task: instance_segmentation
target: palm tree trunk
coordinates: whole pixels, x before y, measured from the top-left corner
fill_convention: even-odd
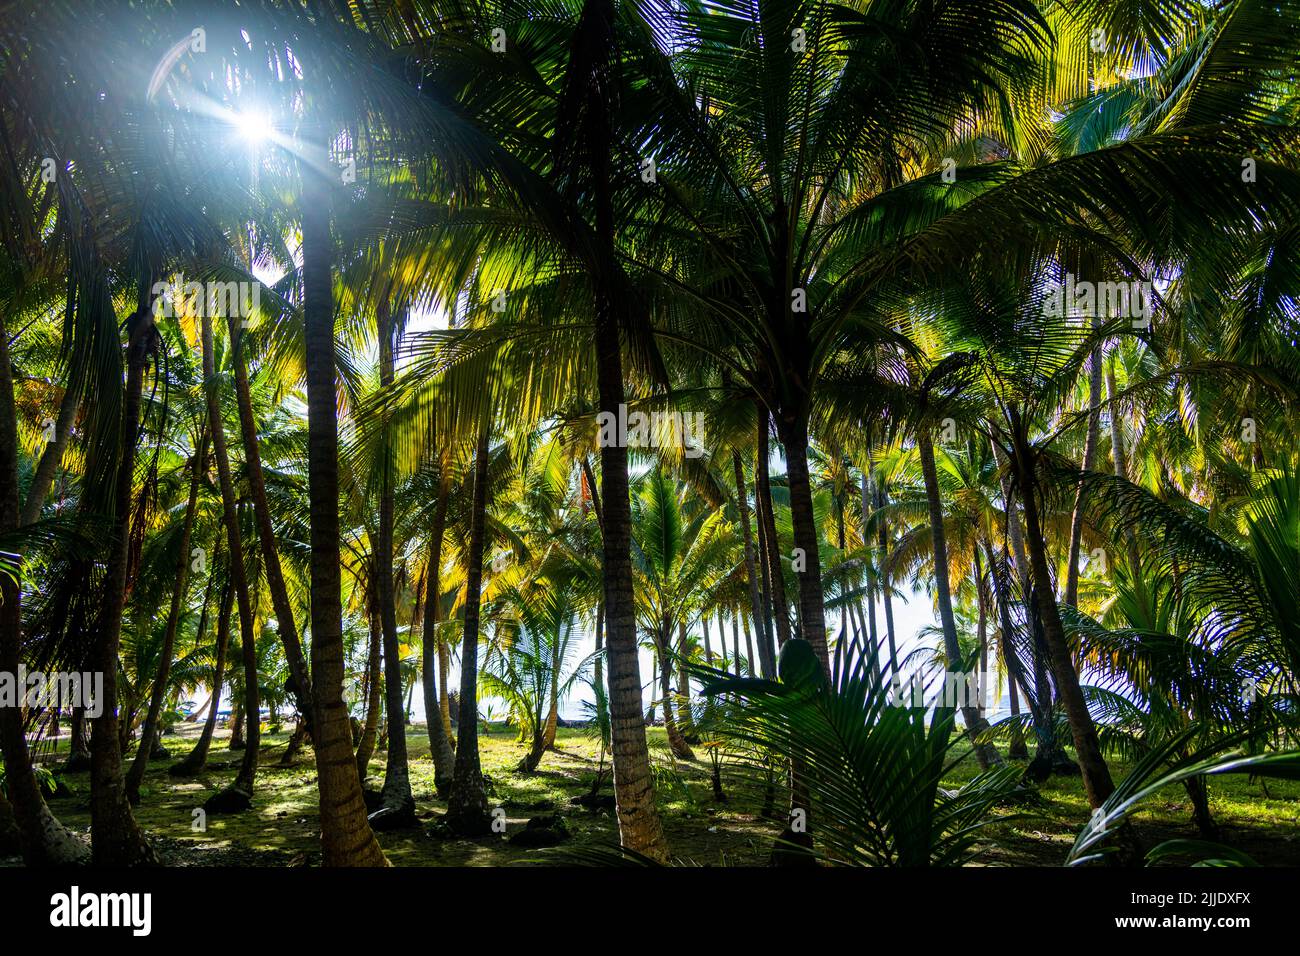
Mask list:
[[[771,494],[769,468],[770,456],[767,412],[760,407],[758,414],[758,450],[756,466],[756,502],[758,518],[760,523],[760,543],[763,553],[763,581],[771,599],[773,616],[776,624],[775,633],[778,651],[790,637],[790,629],[779,543],[777,538]]]
[[[616,804],[622,845],[663,863],[669,853],[655,801],[643,716],[631,564],[631,521],[626,448],[614,441],[601,448],[604,595],[610,691],[609,695]],[[595,355],[600,412],[617,416],[625,398],[618,309],[626,300],[618,282],[611,166],[616,44],[614,0],[585,0],[570,63],[584,72],[572,78],[580,92],[583,121],[580,135],[593,199],[598,262],[594,272]]]
[[[1011,713],[1013,717],[1018,717],[1020,713],[1017,679],[1019,668],[1015,659],[1015,652],[1011,644],[1013,631],[1008,595],[1003,576],[998,572],[992,545],[986,542],[985,549],[990,569],[994,600],[1001,623],[1001,635],[999,639],[1007,679]],[[1008,755],[1011,759],[1026,759],[1028,755],[1023,734],[1018,727],[1012,731]]]
[[[753,640],[751,634],[750,624],[748,619],[740,615],[742,628],[745,638],[747,654],[747,667],[749,676],[755,676],[754,661],[755,661]]]
[[[979,674],[977,707],[980,717],[986,719],[986,709],[985,698],[988,676],[987,604],[983,578],[982,564],[977,545],[973,557],[973,573],[977,607],[977,634],[979,654]]]
[[[826,673],[830,672],[829,654],[825,626],[824,603],[817,533],[807,461],[808,430],[806,420],[796,415],[779,415],[777,419],[779,436],[785,449],[796,557],[802,557],[801,568],[796,570],[799,587],[800,635],[811,644]]]
[[[152,340],[157,334],[152,320],[151,279],[142,283],[138,306],[127,323],[126,382],[122,411],[117,472],[115,477],[113,529],[104,582],[105,594],[102,628],[95,646],[94,669],[102,674],[104,700],[102,714],[91,723],[92,782],[91,801],[92,859],[96,865],[127,866],[156,863],[156,857],[134,819],[126,793],[119,734],[117,677],[122,620],[125,607],[130,547],[130,526],[135,457],[140,427],[143,382]]]
[[[80,394],[69,386],[62,396],[55,423],[53,440],[45,446],[34,473],[19,519],[19,526],[26,526],[38,520],[41,514],[45,499],[50,489],[59,466],[80,405]]]
[[[485,784],[482,776],[478,743],[477,711],[478,649],[480,630],[482,567],[485,546],[489,444],[489,424],[486,420],[481,426],[476,447],[470,533],[467,561],[459,711],[459,739],[445,822],[453,833],[472,836],[487,834],[491,828]]]
[[[554,750],[558,727],[558,709],[562,640],[561,635],[557,634],[553,645],[550,665],[551,669],[548,692],[549,696],[547,716],[543,733],[543,748]]]
[[[75,705],[72,709],[70,724],[70,743],[69,756],[63,767],[63,773],[83,772],[89,768],[91,761],[85,724],[86,720],[84,708]]]
[[[975,744],[976,737],[987,729],[988,725],[980,713],[978,707],[970,703],[952,606],[942,500],[938,482],[931,432],[928,426],[923,426],[917,437],[917,445],[928,502],[935,567],[935,587],[941,622],[948,670],[950,674],[959,669],[955,683],[961,696],[960,709],[981,770],[1003,762],[992,744]],[[949,702],[943,701],[942,707],[950,706]]]
[[[1053,693],[1048,677],[1048,664],[1038,647],[1037,638],[1042,624],[1038,623],[1033,592],[1033,577],[1026,552],[1021,521],[1016,504],[1016,489],[1005,477],[1002,482],[1003,493],[1006,504],[1007,535],[1015,565],[1025,608],[1027,623],[1033,634],[1034,697],[1038,703],[1031,699],[1037,742],[1035,759],[1054,765],[1068,759],[1057,742],[1053,717]],[[995,454],[1002,460],[1001,451],[995,445]]]
[[[666,625],[661,632],[659,640],[660,648],[658,656],[661,702],[665,731],[670,747],[670,751],[675,757],[686,760],[695,760],[695,755],[684,737],[675,715],[672,681],[672,656],[670,648],[671,632]]]
[[[449,687],[450,661],[450,650],[447,642],[439,642],[438,649],[439,686],[443,689],[439,701],[439,709],[448,745],[454,753],[457,746],[457,742],[453,729],[453,725],[451,717],[451,695]]]
[[[260,703],[258,689],[256,638],[234,487],[217,390],[212,319],[205,308],[201,319],[202,355],[209,429],[217,468],[229,561],[229,571],[235,590],[240,626],[240,638],[244,671],[244,709],[246,717],[246,746],[238,774],[230,788],[251,797],[254,790],[260,740]]]
[[[1101,752],[1096,730],[1083,697],[1077,672],[1068,647],[1051,583],[1050,570],[1036,500],[1032,453],[1024,436],[1016,434],[1015,463],[1026,526],[1026,543],[1028,547],[1034,597],[1040,617],[1059,694],[1070,726],[1090,806],[1098,808],[1113,792],[1114,786],[1108,767]]]
[[[678,628],[677,667],[677,679],[679,703],[678,708],[679,725],[685,739],[689,742],[698,742],[688,705],[691,695],[689,677],[687,666],[687,635],[685,621],[679,621]],[[725,641],[723,641],[721,652],[725,664]],[[707,635],[707,619],[704,623]]]
[[[362,734],[357,746],[356,763],[359,778],[364,782],[368,775],[369,763],[375,752],[382,706],[381,663],[382,629],[377,612],[372,603],[368,610],[369,636],[367,666],[364,686],[366,706],[365,719]]]
[[[404,698],[400,656],[400,641],[397,629],[393,571],[394,517],[393,468],[386,428],[379,453],[383,456],[378,511],[379,521],[376,562],[376,586],[384,646],[385,685],[389,732],[389,741],[382,794],[383,814],[372,818],[372,824],[387,827],[415,825],[415,804],[410,784],[408,757],[404,721]],[[377,314],[379,337],[379,367],[381,388],[390,386],[394,378],[394,342],[396,331],[386,297],[381,299]]]
[[[594,683],[598,686],[604,686],[604,656],[602,652],[605,646],[604,631],[604,608],[603,601],[598,600],[596,612],[595,635],[595,650],[596,656],[593,663]]]
[[[886,570],[888,563],[888,535],[886,523],[883,519],[878,522],[877,539],[880,569],[879,576],[889,656],[891,674],[897,671],[897,657],[896,634],[890,589],[890,578]],[[883,509],[886,504],[886,494],[883,481],[877,481],[875,487],[875,499],[877,509]]]
[[[266,581],[289,671],[289,689],[310,734],[312,717],[311,680],[283,574],[268,500],[257,432],[257,422],[253,411],[246,357],[243,350],[243,336],[237,320],[229,317],[228,324],[233,350],[234,381],[247,476],[258,533],[258,539]]]
[[[308,420],[308,461],[311,545],[311,671],[314,749],[317,768],[323,865],[383,866],[387,862],[368,822],[352,748],[348,711],[343,696],[344,656],[342,628],[339,497],[338,432],[335,363],[335,310],[333,300],[329,197],[323,177],[305,163],[302,202],[303,302]]]
[[[85,848],[67,832],[50,811],[42,795],[30,760],[20,700],[15,700],[12,706],[0,706],[0,748],[5,760],[8,819],[16,829],[25,863],[30,866],[65,865],[85,861]],[[9,534],[17,529],[19,521],[18,468],[19,454],[16,410],[6,324],[0,316],[0,533]],[[12,576],[0,574],[0,672],[17,675],[22,653],[21,588]],[[109,707],[110,698],[105,703],[105,714]]]
[[[756,569],[754,546],[749,514],[748,499],[740,454],[733,450],[733,470],[736,488],[737,506],[741,522],[745,564],[749,590],[752,617],[755,622],[766,621],[766,617],[762,612],[759,578]],[[770,638],[770,632],[764,629],[759,638],[760,663],[762,675],[766,678],[772,678],[775,674],[775,654]],[[752,655],[749,664],[752,673],[753,663]]]
[[[216,656],[213,673],[213,685],[204,727],[199,738],[187,757],[169,769],[169,774],[176,776],[187,776],[197,774],[204,769],[215,730],[225,673],[226,659],[229,641],[231,617],[234,603],[234,592],[232,583],[228,577],[223,586],[217,621]]]
[[[440,703],[435,673],[439,651],[437,628],[441,614],[441,578],[442,548],[445,531],[449,492],[449,483],[444,469],[440,484],[429,541],[429,552],[426,576],[422,653],[422,681],[427,730],[435,771],[435,788],[439,796],[445,799],[450,788],[453,771],[454,755],[451,749],[448,732],[441,715],[441,708],[448,706],[445,670],[441,679],[442,699]]]
[[[1100,435],[1100,414],[1098,407],[1101,401],[1102,381],[1102,357],[1100,343],[1091,352],[1089,384],[1089,407],[1094,410],[1089,414],[1082,465],[1082,471],[1087,472],[1094,470]],[[1083,520],[1084,488],[1081,482],[1076,493],[1071,519],[1070,538],[1066,569],[1067,580],[1064,598],[1066,604],[1076,607],[1078,598],[1079,560]],[[1093,316],[1092,323],[1094,330],[1100,323],[1100,318]]]
[[[194,457],[190,461],[190,485],[181,538],[175,582],[165,630],[158,671],[155,676],[150,701],[141,732],[139,747],[126,779],[127,795],[133,806],[139,803],[139,789],[153,751],[159,717],[167,690],[176,636],[188,583],[188,573],[191,561],[190,545],[198,498],[200,477],[206,469],[208,433],[203,429]]]

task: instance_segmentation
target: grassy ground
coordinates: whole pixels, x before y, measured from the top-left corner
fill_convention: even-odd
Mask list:
[[[206,773],[190,779],[170,778],[165,769],[187,751],[197,729],[187,724],[181,735],[164,738],[173,758],[152,762],[136,817],[158,846],[165,862],[174,865],[310,865],[319,861],[314,764],[308,749],[289,768],[280,765],[288,734],[264,734],[254,811],[236,816],[209,816],[205,831],[194,830],[194,812],[214,790],[234,780],[241,754],[228,749],[226,732],[217,732]],[[446,806],[433,795],[432,765],[423,728],[412,728],[408,734],[421,828],[379,836],[389,858],[395,865],[504,865],[543,861],[551,851],[521,849],[506,842],[532,816],[561,812],[573,836],[566,847],[616,843],[617,825],[608,811],[593,813],[568,802],[589,789],[600,747],[582,730],[560,729],[555,752],[548,753],[532,776],[513,771],[524,751],[509,728],[497,725],[479,739],[484,770],[489,779],[491,805],[504,810],[508,833],[472,840],[446,836],[437,824]],[[763,795],[738,768],[723,766],[724,803],[714,802],[707,759],[672,765],[661,728],[649,728],[661,812],[674,854],[684,862],[699,865],[753,865],[765,863],[778,828],[758,814]],[[1212,813],[1223,829],[1223,841],[1248,853],[1264,865],[1300,865],[1300,782],[1261,782],[1233,776],[1211,782]],[[980,862],[991,865],[1060,865],[1088,813],[1078,777],[1056,777],[1041,785],[1039,806],[1028,808],[1029,818],[991,828]],[[1185,791],[1175,786],[1152,801],[1137,818],[1139,832],[1149,844],[1175,836],[1197,837]],[[56,813],[69,827],[89,831],[88,773],[64,776],[70,794],[50,801]],[[383,777],[383,753],[371,762],[369,785],[377,789]],[[955,787],[975,772],[973,761],[963,761],[949,781]],[[1114,764],[1113,770],[1120,778],[1127,768]]]

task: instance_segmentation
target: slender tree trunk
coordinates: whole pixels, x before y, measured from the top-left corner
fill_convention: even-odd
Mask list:
[[[1026,620],[1033,639],[1034,694],[1037,704],[1032,707],[1037,741],[1035,759],[1054,765],[1067,758],[1057,742],[1053,716],[1053,693],[1048,677],[1048,664],[1037,643],[1038,628],[1036,607],[1033,590],[1033,576],[1025,548],[1021,520],[1016,505],[1017,491],[1005,478],[1002,483],[1007,512],[1007,534],[1015,564],[1026,614]]]
[[[459,739],[445,820],[452,832],[469,836],[482,835],[490,832],[491,822],[488,812],[486,789],[481,770],[478,742],[477,711],[478,649],[480,630],[482,567],[484,553],[489,465],[489,424],[486,420],[481,427],[476,447],[470,537],[467,558],[464,630],[461,659],[461,685],[459,707]]]
[[[247,744],[244,730],[245,726],[246,706],[242,698],[233,701],[233,724],[231,736],[228,745],[228,749],[241,752],[247,749]],[[232,693],[235,685],[232,682]]]
[[[377,592],[384,646],[385,685],[389,732],[389,740],[382,795],[383,811],[371,819],[372,827],[415,826],[415,801],[411,790],[405,729],[403,722],[404,698],[400,656],[400,640],[397,629],[393,567],[394,521],[393,467],[386,425],[380,453],[383,457],[379,501],[379,523],[376,562]],[[394,344],[396,330],[386,297],[378,308],[380,384],[382,389],[390,386],[394,378]]]
[[[235,592],[240,624],[240,639],[244,669],[244,709],[246,717],[246,746],[239,771],[230,788],[251,798],[254,791],[260,741],[260,704],[258,685],[255,624],[249,590],[233,480],[227,447],[216,382],[212,319],[205,308],[201,321],[202,346],[208,423],[218,475],[227,548],[230,558],[229,569]]]
[[[737,506],[741,523],[745,565],[748,583],[752,617],[755,622],[766,622],[766,617],[763,612],[748,506],[748,496],[744,479],[741,457],[738,451],[733,451],[733,470],[736,488]],[[770,640],[770,633],[764,629],[759,635],[760,668],[764,677],[771,678],[775,676],[775,653]],[[752,655],[749,664],[752,673],[753,663]]]
[[[1122,480],[1129,480],[1129,472],[1121,422],[1119,406],[1111,405],[1109,415],[1113,465],[1115,475]],[[1134,590],[1143,606],[1151,610],[1147,599],[1139,552],[1133,536],[1125,536],[1125,550],[1131,572],[1130,577]],[[1115,376],[1114,365],[1116,360],[1114,354],[1106,367],[1105,376],[1108,400],[1113,400],[1118,393]]]
[[[1007,677],[1011,711],[1013,718],[1019,716],[1020,712],[1016,676],[1019,670],[1011,643],[1013,628],[1008,597],[1003,578],[997,571],[994,553],[991,545],[985,544],[986,552],[990,568],[995,600],[1001,624],[1001,635],[999,641]],[[1012,759],[1027,759],[1028,755],[1023,734],[1018,727],[1012,731],[1008,755]]]
[[[0,705],[0,751],[4,755],[7,798],[0,814],[12,836],[16,829],[25,863],[30,866],[69,865],[84,862],[87,850],[58,822],[44,800],[32,766],[25,733],[21,699],[16,699],[12,706]],[[18,467],[19,453],[16,410],[6,324],[0,316],[0,533],[9,534],[17,529],[19,522]],[[0,574],[0,671],[17,678],[22,652],[21,590],[15,578]],[[136,831],[137,846],[122,862],[142,862],[149,851]],[[114,704],[110,697],[104,703],[105,715]],[[135,830],[128,806],[125,820]]]
[[[1049,565],[1037,507],[1032,453],[1024,436],[1016,435],[1016,467],[1026,525],[1026,537],[1033,582],[1033,591],[1059,692],[1071,730],[1090,805],[1095,809],[1100,806],[1114,790],[1112,778],[1101,751],[1095,727],[1083,697],[1077,672],[1068,647],[1052,587]]]
[[[595,631],[595,650],[596,656],[593,663],[594,681],[597,686],[604,686],[604,656],[602,652],[605,648],[604,631],[604,608],[603,601],[598,601],[597,605]]]
[[[1191,777],[1184,781],[1184,786],[1193,807],[1193,817],[1200,835],[1203,839],[1218,841],[1221,837],[1219,828],[1213,818],[1209,804],[1207,776]]]
[[[33,476],[19,519],[19,526],[34,524],[40,517],[44,504],[59,466],[80,405],[80,395],[70,387],[65,389],[54,425],[54,439],[45,445]]]
[[[988,670],[987,607],[981,560],[977,545],[973,557],[973,572],[977,606],[977,635],[979,651],[979,672],[977,709],[981,718],[986,720],[986,708],[985,697],[989,679]]]
[[[1089,407],[1093,410],[1089,413],[1082,465],[1082,471],[1089,472],[1094,470],[1100,435],[1100,411],[1102,384],[1102,356],[1100,343],[1093,348],[1090,359],[1089,390]],[[1068,556],[1066,568],[1067,578],[1064,600],[1067,605],[1077,606],[1079,571],[1079,561],[1083,521],[1084,489],[1080,481],[1075,497],[1071,520]],[[1100,324],[1100,319],[1094,316],[1091,323],[1095,330]]]
[[[437,626],[441,616],[441,578],[442,548],[445,531],[449,492],[449,485],[443,470],[429,542],[422,652],[422,679],[427,729],[431,754],[435,768],[435,788],[439,796],[445,799],[449,791],[453,773],[454,755],[450,746],[449,735],[441,716],[441,708],[447,706],[447,690],[445,670],[441,681],[442,701],[439,701],[438,684],[435,680],[438,652]]]
[[[770,484],[769,467],[770,458],[768,432],[769,421],[766,411],[760,407],[758,430],[758,454],[756,466],[756,501],[760,525],[760,542],[763,548],[765,573],[763,579],[771,598],[776,627],[775,632],[778,650],[790,638],[790,629],[779,543],[776,530]]]
[[[754,647],[749,622],[743,615],[738,615],[741,619],[742,628],[745,636],[747,655],[747,666],[749,676],[755,676],[754,661]]]
[[[84,708],[75,705],[72,709],[70,724],[70,745],[69,756],[62,769],[64,773],[84,772],[90,768],[91,760],[86,729],[86,721]]]
[[[685,621],[678,621],[677,672],[678,696],[680,700],[678,707],[679,726],[685,739],[691,743],[698,743],[698,737],[695,732],[689,708],[689,702],[691,695],[689,677],[687,666],[687,635]],[[722,656],[725,664],[725,640],[722,644]],[[704,623],[707,635],[707,619]]]
[[[368,821],[352,747],[348,711],[343,695],[344,657],[342,628],[339,499],[338,431],[335,364],[335,314],[332,285],[332,244],[329,215],[330,198],[323,177],[303,162],[302,232],[306,373],[308,417],[308,461],[311,543],[311,670],[314,750],[317,768],[323,864],[327,866],[381,866],[387,863]]]
[[[156,737],[158,721],[167,690],[176,636],[184,600],[188,587],[188,574],[191,562],[190,545],[196,510],[201,475],[205,472],[208,441],[208,432],[203,430],[194,456],[190,462],[190,487],[182,530],[175,582],[165,630],[158,671],[155,676],[149,705],[141,732],[140,745],[126,778],[127,795],[133,806],[139,803],[139,789],[151,758]]]
[[[276,620],[279,638],[284,649],[289,671],[288,688],[310,733],[312,716],[310,672],[304,654],[283,574],[268,500],[257,432],[257,422],[253,411],[246,357],[243,348],[243,335],[237,320],[229,317],[228,324],[233,350],[234,380],[248,483],[258,532],[258,539],[267,586]]]
[[[448,745],[454,753],[457,743],[453,728],[451,716],[451,694],[449,686],[450,662],[450,650],[446,642],[439,642],[438,649],[439,684],[442,690],[439,702],[440,715],[442,720]]]
[[[92,783],[91,794],[92,860],[97,865],[126,866],[155,863],[157,858],[134,819],[126,793],[119,734],[117,677],[122,620],[125,607],[130,547],[130,529],[135,458],[141,420],[142,388],[152,340],[157,334],[152,320],[151,279],[142,283],[138,306],[127,323],[126,383],[122,409],[117,472],[115,478],[113,527],[104,581],[105,593],[102,629],[95,644],[94,669],[102,674],[104,699],[102,713],[93,720],[91,729]]]
[[[955,684],[961,696],[960,709],[979,765],[983,769],[1003,762],[992,744],[975,744],[976,737],[987,729],[987,724],[976,705],[971,704],[966,692],[968,684],[959,644],[951,600],[948,561],[941,494],[939,489],[931,433],[928,427],[923,427],[916,440],[927,497],[934,555],[936,596],[941,620],[948,671],[956,677]],[[941,706],[952,706],[945,700]]]
[[[801,634],[812,646],[828,676],[830,672],[829,654],[825,626],[824,603],[817,533],[807,461],[808,430],[806,422],[797,416],[778,416],[777,421],[786,456],[795,547],[796,572],[799,585],[799,611]]]
[[[606,617],[615,795],[622,846],[666,863],[668,851],[656,805],[643,718],[630,551],[631,543],[627,449],[612,441],[601,448],[604,594]],[[597,247],[594,275],[595,352],[600,412],[617,417],[624,400],[620,309],[626,309],[625,288],[620,286],[616,252],[611,160],[614,144],[611,126],[617,95],[614,61],[617,45],[614,0],[585,0],[569,65],[584,72],[571,78],[583,100],[579,140],[590,181]]]
[[[675,715],[675,703],[673,699],[672,674],[672,656],[670,648],[671,632],[669,625],[665,625],[660,634],[660,651],[658,655],[661,701],[666,736],[669,743],[671,752],[675,757],[685,760],[694,760],[695,756],[683,734]]]
[[[364,726],[356,753],[356,765],[360,779],[364,782],[368,775],[369,763],[375,752],[383,698],[381,679],[381,664],[382,630],[378,613],[372,604],[368,612],[369,636],[367,666],[365,678],[365,694],[366,708]]]
[[[543,749],[554,750],[558,727],[558,709],[561,657],[560,651],[562,640],[558,633],[555,642],[552,647],[551,666],[551,672],[548,691],[549,696],[547,716],[542,737]]]
[[[740,633],[740,627],[739,622],[740,614],[737,612],[732,614],[733,661],[733,673],[737,676],[741,676]],[[752,671],[752,663],[750,665]]]
[[[891,674],[896,673],[898,660],[897,656],[896,633],[892,608],[891,587],[890,577],[886,570],[889,558],[888,549],[889,540],[885,519],[878,521],[877,540],[879,551],[880,581]],[[876,509],[883,509],[887,502],[883,481],[877,481],[875,490]]]
[[[213,673],[213,686],[204,727],[199,738],[186,758],[171,767],[168,773],[174,776],[188,776],[197,774],[204,769],[215,730],[224,678],[234,598],[233,586],[228,576],[222,590],[217,621],[216,656]]]

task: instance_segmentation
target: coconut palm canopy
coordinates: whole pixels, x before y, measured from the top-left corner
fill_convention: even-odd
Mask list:
[[[327,866],[535,860],[893,865],[1291,862],[1263,801],[1295,799],[1300,721],[1300,349],[1300,1],[1266,0],[253,0],[249,2],[7,0],[0,11],[0,681],[0,853],[39,863],[192,863],[220,816],[223,838],[263,863],[289,850]],[[261,821],[286,799],[296,808],[269,845]],[[179,842],[164,819],[202,814]],[[1143,831],[1158,791],[1163,830]]]

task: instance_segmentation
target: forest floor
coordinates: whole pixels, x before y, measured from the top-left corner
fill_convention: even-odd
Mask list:
[[[418,807],[419,827],[378,836],[392,864],[401,866],[520,865],[565,861],[564,852],[615,845],[618,828],[610,810],[593,812],[571,803],[572,798],[588,792],[598,765],[599,743],[582,729],[560,728],[555,751],[548,752],[533,775],[514,771],[525,750],[512,729],[498,724],[479,736],[491,807],[503,810],[507,832],[472,840],[450,836],[439,825],[446,805],[434,796],[432,763],[423,727],[408,728],[412,784]],[[270,866],[315,865],[319,860],[315,767],[308,748],[289,766],[280,765],[289,734],[264,734],[253,810],[239,815],[206,817],[206,829],[198,829],[195,811],[216,789],[233,781],[242,753],[228,749],[228,731],[218,730],[205,773],[193,778],[171,778],[166,769],[187,752],[198,727],[185,725],[163,739],[173,756],[151,762],[136,815],[166,864],[176,866],[235,865]],[[765,865],[779,827],[760,815],[763,785],[736,764],[723,764],[722,784],[726,802],[714,802],[709,760],[701,747],[694,762],[671,761],[662,727],[648,728],[659,804],[674,857],[686,865]],[[1300,865],[1300,781],[1263,781],[1236,776],[1211,778],[1211,808],[1225,843],[1249,854],[1262,865]],[[1000,866],[1060,866],[1089,813],[1079,777],[1063,776],[1042,783],[1035,805],[1007,808],[1025,816],[987,829],[977,864]],[[1146,845],[1176,837],[1197,838],[1185,790],[1176,785],[1146,803],[1134,820]],[[68,791],[50,804],[63,823],[84,834],[89,828],[89,773],[59,775]],[[571,837],[558,849],[526,849],[507,842],[534,816],[562,815]],[[976,773],[973,759],[958,764],[947,783],[955,788]],[[377,790],[383,780],[383,752],[370,762],[367,786]],[[611,793],[608,759],[601,793]],[[1127,771],[1123,765],[1111,765],[1118,780]]]

